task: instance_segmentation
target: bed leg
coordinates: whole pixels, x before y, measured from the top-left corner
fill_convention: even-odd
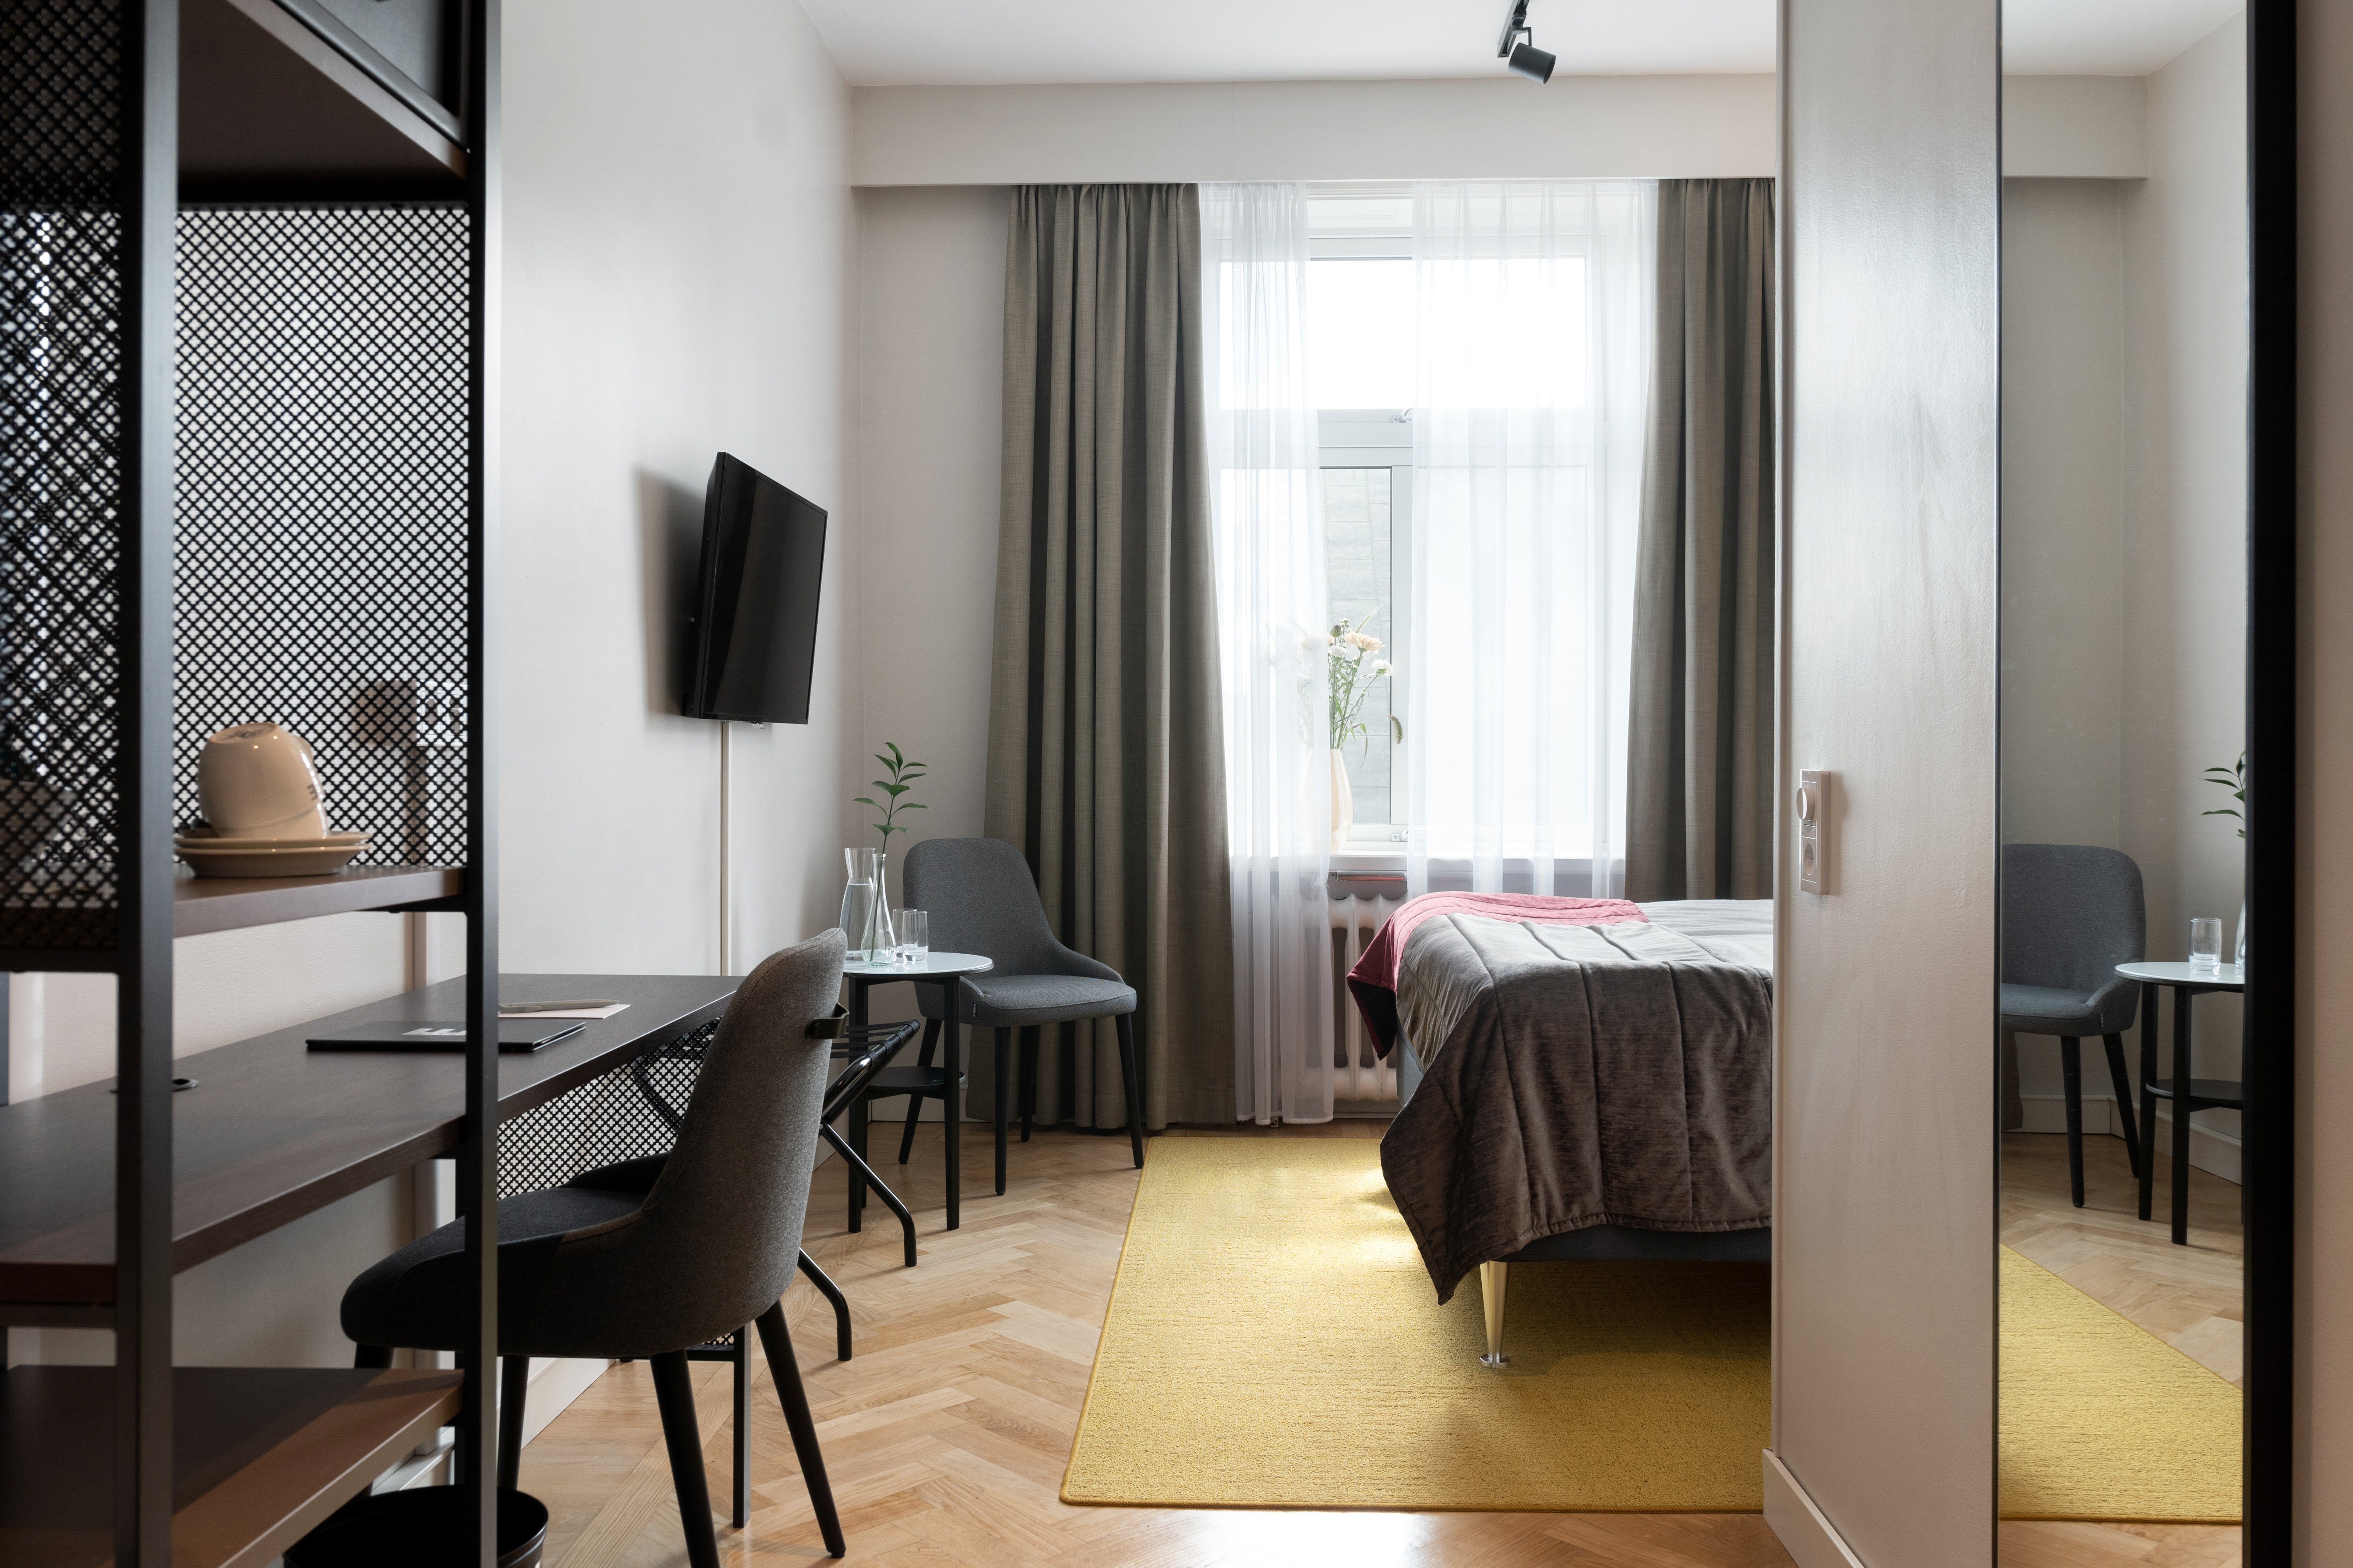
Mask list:
[[[1488,1352],[1481,1358],[1482,1365],[1499,1369],[1509,1364],[1508,1357],[1503,1353],[1502,1344],[1507,1270],[1508,1265],[1501,1261],[1489,1261],[1480,1265],[1480,1279],[1482,1297]]]

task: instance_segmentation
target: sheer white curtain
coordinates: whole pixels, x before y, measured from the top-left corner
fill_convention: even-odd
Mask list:
[[[1653,328],[1656,186],[1651,182],[1421,183],[1414,193],[1417,334],[1410,658],[1403,669],[1409,801],[1408,889],[1467,884],[1474,890],[1615,896],[1623,887],[1626,729],[1633,572]]]
[[[1315,409],[1311,405],[1305,350],[1309,222],[1303,184],[1202,184],[1206,377],[1220,621],[1235,964],[1237,1118],[1319,1122],[1333,1116],[1331,944],[1325,884],[1329,868],[1330,809],[1323,635],[1326,612]]]

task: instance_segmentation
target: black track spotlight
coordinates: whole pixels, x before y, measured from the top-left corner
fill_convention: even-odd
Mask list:
[[[1532,30],[1526,22],[1527,0],[1515,0],[1499,46],[1498,57],[1506,60],[1511,70],[1540,83],[1548,82],[1556,65],[1556,56],[1534,47]]]

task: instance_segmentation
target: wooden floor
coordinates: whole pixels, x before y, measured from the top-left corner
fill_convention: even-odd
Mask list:
[[[897,1227],[884,1210],[857,1237],[845,1233],[838,1163],[820,1171],[806,1245],[850,1296],[857,1330],[856,1359],[833,1362],[830,1310],[801,1282],[786,1300],[854,1563],[948,1568],[1293,1568],[1297,1565],[1634,1568],[1761,1568],[1791,1563],[1757,1515],[1419,1514],[1075,1508],[1057,1497],[1136,1184],[1124,1140],[1056,1131],[1015,1150],[1009,1194],[991,1194],[986,1132],[965,1138],[963,1226],[944,1231],[936,1129],[926,1129],[901,1191],[917,1214],[923,1265],[901,1268]],[[642,1363],[613,1368],[523,1452],[522,1485],[553,1510],[545,1561],[554,1568],[656,1568],[685,1558],[649,1379]],[[723,1522],[730,1473],[727,1367],[694,1369],[723,1558],[731,1566],[825,1560],[765,1371],[759,1372],[753,1401],[753,1513],[744,1531]],[[2003,1568],[2216,1568],[2236,1559],[2235,1532],[2034,1523],[2002,1527]],[[1287,1135],[1378,1136],[1380,1122],[1339,1122]]]
[[[2137,1188],[2120,1139],[2102,1135],[2084,1138],[2086,1203],[2080,1210],[2070,1202],[2063,1134],[2010,1133],[2004,1138],[2002,1159],[2002,1236],[2005,1243],[2232,1382],[2242,1380],[2243,1242],[2239,1186],[2192,1166],[2188,1246],[2173,1247],[2169,1230],[2169,1170],[2160,1159],[2149,1222],[2137,1218]]]

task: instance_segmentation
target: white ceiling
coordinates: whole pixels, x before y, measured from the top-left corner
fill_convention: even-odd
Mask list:
[[[801,0],[848,79],[857,85],[1033,83],[1497,77],[1506,74],[1493,53],[1508,8],[1506,0]],[[1775,0],[1531,0],[1530,18],[1538,46],[1559,56],[1561,74],[1765,72],[1774,67]],[[2008,69],[2031,73],[2147,74],[2240,9],[2244,0],[2007,0]]]

